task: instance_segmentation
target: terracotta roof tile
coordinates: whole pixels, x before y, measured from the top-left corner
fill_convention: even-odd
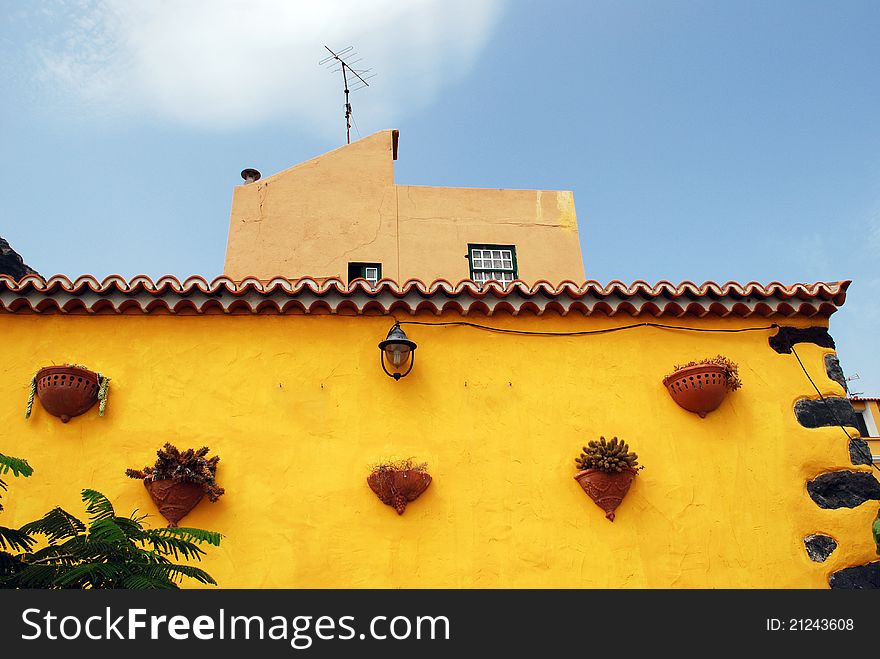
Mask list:
[[[182,281],[168,275],[154,281],[143,275],[128,280],[116,275],[99,281],[91,276],[82,276],[73,281],[59,274],[46,280],[28,275],[17,281],[7,276],[0,276],[0,311],[50,313],[349,313],[406,313],[513,314],[573,313],[587,315],[759,317],[782,316],[828,317],[844,303],[849,281],[810,284],[704,283],[661,281],[652,285],[642,280],[627,284],[616,280],[603,285],[595,281],[550,283],[542,280],[531,286],[517,281],[504,288],[494,281],[480,286],[469,279],[455,284],[442,279],[427,283],[412,279],[400,284],[385,278],[373,287],[363,279],[347,284],[337,279],[320,280],[275,278],[264,282],[252,277],[237,282],[221,276],[210,282],[198,275]]]

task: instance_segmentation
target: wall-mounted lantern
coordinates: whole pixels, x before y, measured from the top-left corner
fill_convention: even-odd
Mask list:
[[[389,332],[386,339],[378,344],[380,351],[380,362],[385,373],[397,380],[409,374],[413,367],[414,361],[414,351],[417,347],[416,343],[407,338],[399,323],[395,323]]]

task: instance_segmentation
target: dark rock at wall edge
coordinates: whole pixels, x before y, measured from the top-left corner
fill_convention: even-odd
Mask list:
[[[843,471],[823,473],[807,483],[807,489],[810,496],[819,507],[825,509],[854,508],[870,500],[880,500],[880,482],[869,472]]]
[[[880,588],[880,561],[875,561],[868,564],[846,568],[831,574],[829,578],[829,584],[832,589],[876,589]]]
[[[769,343],[771,348],[777,352],[783,354],[791,354],[792,345],[799,343],[812,343],[822,347],[835,348],[835,344],[833,339],[825,327],[815,327],[801,328],[782,326],[775,335],[769,337]]]

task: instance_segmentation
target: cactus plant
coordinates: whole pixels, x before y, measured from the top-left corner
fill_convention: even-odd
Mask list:
[[[638,465],[637,454],[629,451],[629,445],[615,436],[608,442],[603,435],[599,440],[590,441],[581,454],[575,461],[580,470],[574,477],[584,491],[606,514],[606,518],[613,523],[616,510],[629,490],[634,478],[642,467]]]
[[[603,435],[598,441],[593,440],[583,447],[583,452],[575,461],[580,470],[595,469],[611,473],[618,473],[628,468],[633,469],[640,469],[644,468],[638,465],[637,454],[629,451],[629,445],[615,436],[609,443]]]

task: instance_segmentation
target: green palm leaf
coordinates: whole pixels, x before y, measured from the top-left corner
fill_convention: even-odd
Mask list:
[[[97,562],[87,562],[76,566],[64,572],[56,581],[59,587],[110,587],[123,576],[124,572],[121,566]]]
[[[0,526],[0,550],[28,551],[37,542],[25,532]]]
[[[192,578],[204,584],[217,585],[215,580],[205,571],[193,566],[170,564],[168,565],[159,565],[151,567],[146,573],[154,578],[165,578],[171,581],[179,581],[184,577]]]
[[[54,543],[59,540],[69,538],[85,532],[86,528],[82,522],[59,507],[56,507],[39,520],[24,525],[21,530],[29,534],[38,534],[45,535],[50,543]]]
[[[199,560],[205,553],[200,544],[220,545],[221,534],[194,528],[145,529],[142,524],[144,517],[117,517],[111,503],[101,492],[85,489],[82,494],[90,520],[88,527],[75,517],[60,508],[55,508],[40,519],[25,525],[13,538],[25,543],[23,553],[16,556],[0,553],[0,585],[22,588],[130,588],[134,589],[177,588],[176,583],[188,577],[204,584],[217,584],[208,573],[193,566],[171,563],[179,558]],[[45,535],[48,545],[30,553],[35,541],[28,534]]]
[[[129,539],[124,530],[120,528],[112,518],[104,518],[92,522],[88,530],[88,534],[90,541],[92,539],[114,545],[128,543]]]
[[[82,499],[87,505],[86,510],[91,517],[93,522],[110,518],[115,517],[115,512],[111,502],[102,493],[89,489],[83,489],[81,493]]]
[[[24,588],[51,588],[55,582],[61,568],[55,565],[37,564],[32,564],[27,566],[13,577],[10,581],[13,587]]]
[[[28,464],[26,460],[0,454],[0,474],[5,474],[12,470],[13,475],[17,477],[19,476],[28,477],[33,474],[33,468]],[[0,490],[7,491],[7,484],[0,478]],[[4,510],[2,504],[0,504],[0,511]]]
[[[151,589],[178,589],[177,584],[164,578],[157,578],[149,575],[139,574],[132,574],[125,577],[121,582],[120,587],[128,589],[144,590]]]
[[[33,468],[28,464],[26,460],[0,454],[0,474],[5,474],[12,470],[13,476],[22,476],[27,477],[31,476],[33,472]]]
[[[162,528],[149,531],[150,534],[155,534],[171,536],[179,536],[191,542],[206,543],[215,546],[219,546],[223,536],[221,533],[194,528],[184,527],[175,527],[173,528]]]

